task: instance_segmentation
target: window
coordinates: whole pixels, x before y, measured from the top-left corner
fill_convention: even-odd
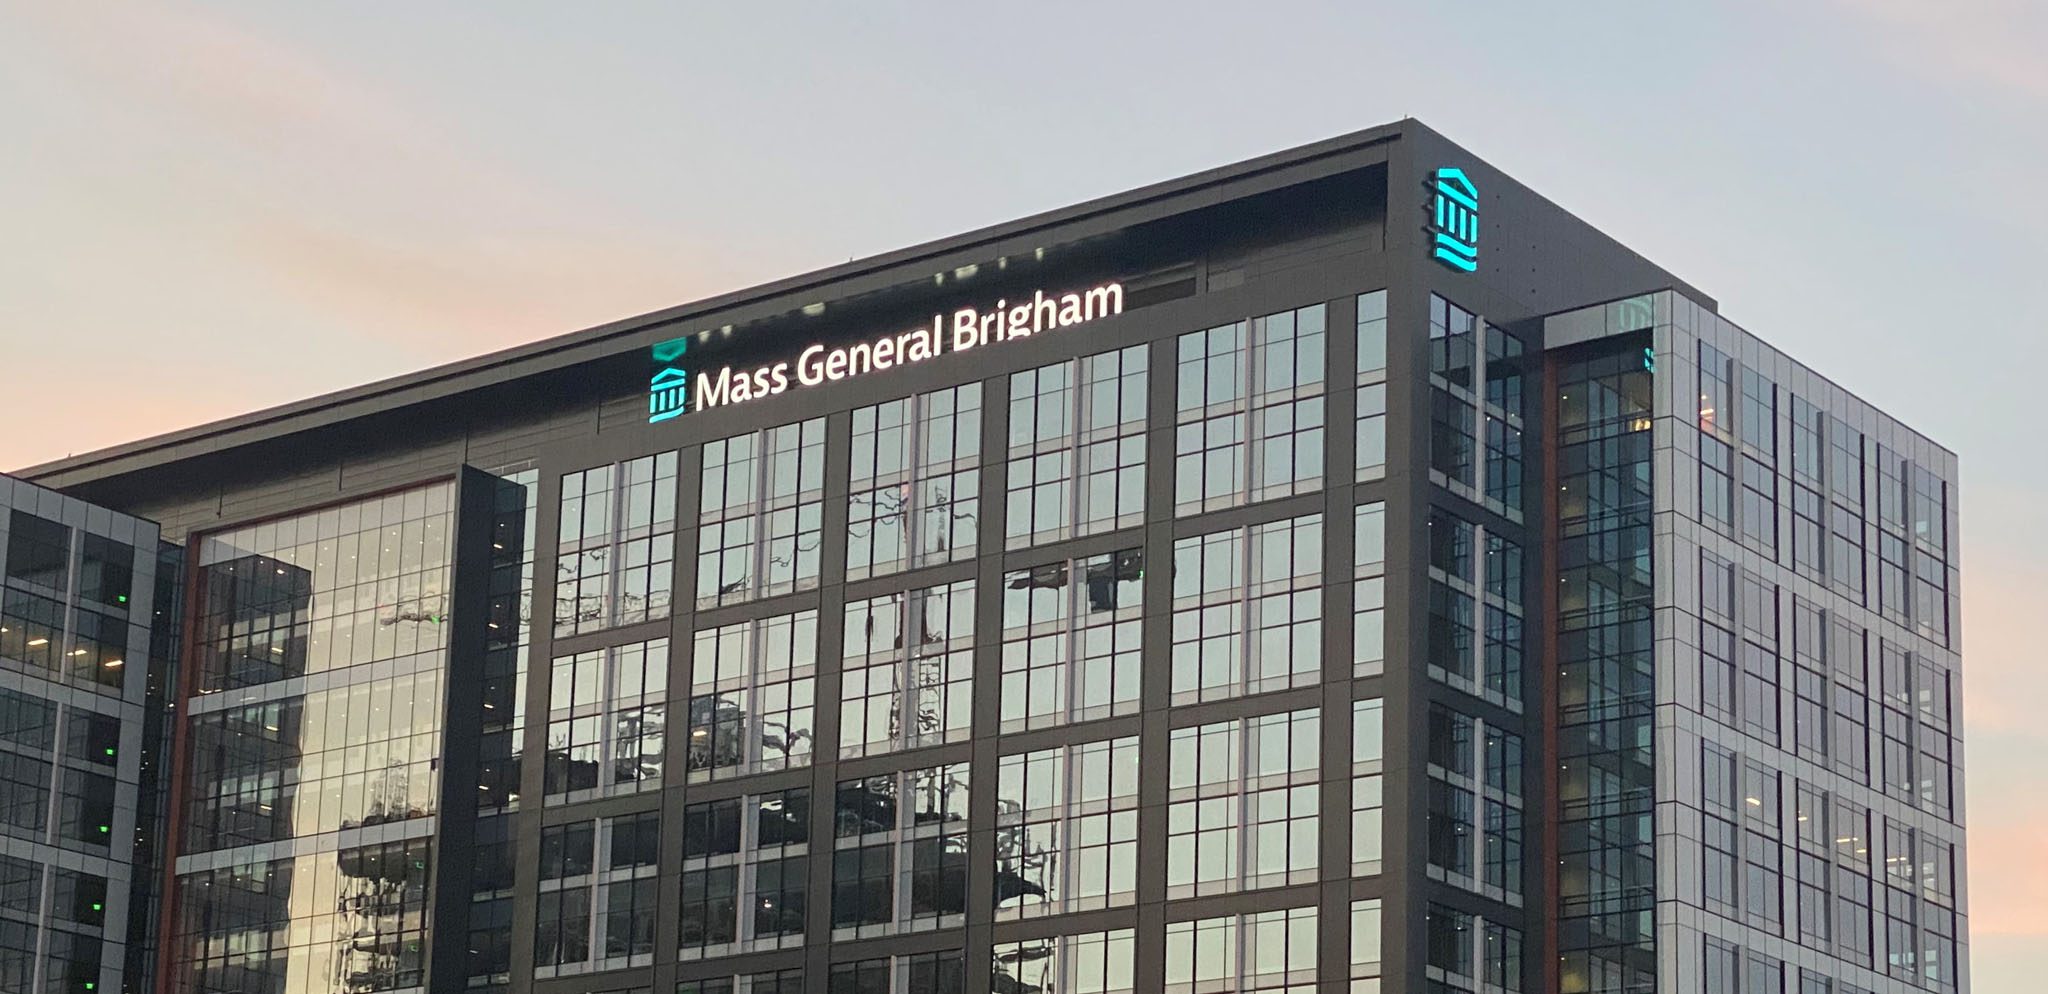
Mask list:
[[[1772,559],[1776,559],[1777,539],[1777,476],[1770,466],[1746,454],[1741,459],[1742,484],[1740,517],[1742,536],[1747,545]]]
[[[846,576],[855,579],[970,558],[976,547],[979,522],[979,457],[981,441],[981,384],[971,383],[854,410]]]
[[[292,975],[347,978],[349,989],[365,992],[424,988],[432,846],[425,838],[240,863],[180,875],[181,911],[170,943],[180,953],[167,983],[175,989],[201,991],[249,991],[274,989],[276,978]],[[557,958],[565,952],[559,946],[536,948],[536,962]],[[289,901],[278,888],[287,883],[294,889]],[[325,899],[300,901],[316,893]]]
[[[1837,955],[1863,966],[1871,965],[1874,948],[1873,937],[1872,883],[1869,877],[1846,867],[1837,867],[1836,872],[1835,904],[1836,914],[1834,925],[1837,943]]]
[[[1485,328],[1486,348],[1483,367],[1486,384],[1483,424],[1486,462],[1483,473],[1486,502],[1518,520],[1522,507],[1523,477],[1522,431],[1524,412],[1523,381],[1524,348],[1521,342],[1501,328],[1489,325]]]
[[[1355,462],[1358,482],[1379,479],[1385,475],[1387,392],[1385,382],[1387,371],[1387,335],[1386,290],[1359,295],[1357,299],[1356,339],[1357,347],[1357,393]]]
[[[1012,374],[1010,388],[1006,544],[1011,548],[1136,526],[1143,518],[1147,411],[1147,347],[1140,345]]]
[[[536,977],[545,977],[650,964],[652,960],[657,884],[655,876],[660,844],[659,813],[648,813],[552,826],[542,829],[540,882],[535,940]]]
[[[1431,434],[1430,463],[1432,474],[1440,476],[1447,485],[1470,492],[1475,484],[1474,450],[1475,446],[1475,413],[1471,403],[1440,387],[1431,389]]]
[[[805,927],[810,809],[808,788],[800,788],[690,805],[684,811],[680,909],[682,954],[686,958],[801,946]]]
[[[1870,867],[1870,826],[1868,809],[1836,796],[1832,801],[1831,827],[1835,835],[1837,861],[1868,871]]]
[[[1742,720],[1742,728],[1751,735],[1774,746],[1780,744],[1780,692],[1778,659],[1767,649],[1745,638],[1740,644],[1739,650],[1742,656],[1741,693],[1738,706]]]
[[[567,474],[561,477],[555,607],[555,624],[558,637],[669,617],[673,573],[677,454],[669,452]]]
[[[966,994],[964,974],[964,953],[959,950],[904,955],[833,964],[828,977],[827,994]]]
[[[718,977],[681,981],[676,988],[676,994],[804,994],[803,973],[802,968],[790,968],[781,970],[755,973],[736,977]]]
[[[1428,772],[1431,778],[1427,816],[1428,872],[1432,877],[1515,904],[1520,902],[1523,872],[1522,741],[1519,735],[1440,705],[1432,705],[1429,716]]]
[[[1383,699],[1356,700],[1353,704],[1352,740],[1352,798],[1351,853],[1353,876],[1377,875],[1382,871],[1383,848],[1383,798],[1384,718]]]
[[[1258,991],[1311,994],[1316,990],[1317,911],[1313,906],[1168,923],[1166,934],[1166,987],[1168,994],[1233,994]]]
[[[1820,488],[1825,480],[1824,469],[1828,454],[1822,443],[1827,417],[1825,413],[1803,398],[1788,393],[1790,412],[1791,472],[1796,481],[1814,488]]]
[[[659,787],[664,762],[668,639],[658,639],[558,657],[553,663],[549,703],[548,745],[545,788],[550,798],[580,799],[595,794],[623,793]]]
[[[1704,620],[1701,624],[1701,694],[1702,710],[1705,715],[1723,724],[1733,726],[1738,721],[1737,700],[1739,683],[1736,672],[1735,641],[1732,632]]]
[[[1773,383],[1756,370],[1743,368],[1740,375],[1742,390],[1742,407],[1739,425],[1741,439],[1745,448],[1755,451],[1766,461],[1774,463],[1776,454],[1776,389]]]
[[[1784,994],[1782,962],[1752,949],[1747,951],[1744,957],[1745,975],[1743,989],[1744,994]]]
[[[1522,611],[1523,552],[1518,542],[1460,519],[1446,511],[1433,509],[1428,517],[1430,560],[1428,672],[1436,680],[1515,711],[1521,711],[1525,636]]]
[[[78,848],[105,853],[111,844],[115,805],[115,780],[110,776],[70,769],[61,770],[58,812],[57,841],[70,848]]]
[[[1856,512],[1838,504],[1830,504],[1830,523],[1828,577],[1836,589],[1848,595],[1857,603],[1862,603],[1866,585],[1863,522]]]
[[[1797,855],[1797,914],[1800,943],[1823,949],[1830,948],[1831,939],[1830,916],[1831,899],[1828,890],[1829,877],[1833,871],[1825,858],[1802,852]]]
[[[1877,889],[1882,894],[1883,906],[1882,924],[1885,941],[1885,970],[1891,976],[1905,980],[1918,980],[1921,970],[1919,960],[1920,948],[1915,936],[1915,915],[1917,904],[1909,892],[1898,888],[1885,886]]]
[[[1733,755],[1711,744],[1703,745],[1703,779],[1702,783],[1704,896],[1709,909],[1730,916],[1737,914],[1740,873],[1739,822],[1742,816],[1737,796],[1740,790],[1738,767]]]
[[[1521,419],[1524,404],[1523,387],[1523,364],[1524,348],[1521,341],[1497,326],[1489,324],[1486,328],[1485,379],[1485,401],[1490,407],[1500,410],[1517,421]]]
[[[694,644],[686,758],[689,779],[696,781],[808,765],[814,745],[815,682],[818,624],[816,609],[697,631]]]
[[[1699,348],[1699,389],[1700,393],[1699,428],[1704,433],[1724,438],[1731,437],[1729,426],[1729,414],[1733,409],[1732,363],[1729,357],[1703,340]]]
[[[1432,376],[1470,392],[1474,390],[1473,372],[1476,334],[1479,322],[1475,315],[1440,297],[1433,295],[1430,302],[1430,352]]]
[[[235,706],[197,711],[191,719],[193,740],[192,795],[186,805],[191,851],[221,849],[433,815],[440,791],[441,661],[427,656],[432,672],[406,673],[258,703],[237,705],[220,694],[210,699]]]
[[[1314,880],[1317,861],[1319,734],[1318,711],[1307,709],[1176,729],[1171,732],[1167,863],[1169,900]]]
[[[1431,677],[1471,693],[1477,693],[1477,644],[1471,594],[1454,586],[1440,574],[1434,574],[1429,589],[1428,641],[1427,658]]]
[[[966,581],[885,595],[846,605],[839,753],[842,759],[966,739],[971,717],[974,582]]]
[[[834,941],[911,931],[956,927],[964,923],[967,894],[968,838],[967,834],[968,764],[962,763],[839,782],[835,803],[835,845],[833,869],[832,919]]]
[[[1430,990],[1445,992],[1472,992],[1481,991],[1521,992],[1523,941],[1521,930],[1437,904],[1430,904],[1426,916],[1426,977],[1431,981]]]
[[[1133,990],[1134,931],[1130,928],[1111,931],[1064,935],[1014,942],[1001,942],[994,944],[992,990],[1060,994],[1130,994]]]
[[[1908,465],[1908,519],[1914,550],[1912,554],[1913,576],[1909,612],[1914,630],[1936,644],[1947,646],[1949,634],[1946,561],[1947,543],[1947,483],[1937,475],[1917,465]]]
[[[480,673],[478,805],[484,815],[517,808],[521,788],[531,641],[533,633],[539,471],[529,467],[499,472],[493,483],[489,592],[486,606],[484,650]],[[490,946],[492,956],[509,955],[511,940],[508,910]],[[489,977],[507,974],[509,959],[491,963]]]
[[[1783,904],[1782,790],[1780,773],[1753,761],[1745,761],[1743,767],[1744,879],[1742,885],[1742,905],[1745,918],[1750,924],[1776,932],[1781,924]]]
[[[1355,456],[1358,480],[1362,482],[1382,478],[1385,474],[1385,466],[1387,455],[1387,388],[1384,382],[1359,386],[1357,393]]]
[[[22,667],[54,673],[63,668],[64,621],[66,610],[63,601],[9,588],[0,591],[0,656]]]
[[[1139,703],[1143,550],[1132,549],[1080,560],[1062,561],[1006,574],[1003,591],[1004,631],[1001,699],[1003,733],[1134,713]]]
[[[63,594],[69,591],[71,548],[71,527],[39,517],[19,509],[10,511],[8,540],[6,546],[6,578]]]
[[[1729,445],[1715,438],[1704,436],[1700,439],[1700,504],[1701,520],[1726,532],[1732,530],[1734,520],[1733,501],[1733,450]]]
[[[1792,561],[1795,569],[1810,580],[1824,581],[1828,570],[1826,518],[1826,505],[1819,493],[1803,484],[1795,483],[1792,487]]]
[[[999,919],[1092,910],[1130,904],[1134,900],[1137,851],[1138,739],[1127,737],[1003,756],[997,795],[996,865],[994,903]]]
[[[1384,671],[1385,653],[1385,502],[1373,502],[1356,506],[1354,514],[1354,562],[1353,675],[1359,677],[1379,675]]]
[[[89,689],[94,686],[118,694],[124,684],[127,670],[125,664],[132,627],[126,619],[90,610],[81,604],[72,611],[71,647],[65,657],[65,669],[74,684]]]
[[[1522,504],[1523,474],[1522,430],[1507,419],[1490,414],[1485,419],[1486,440],[1486,495],[1489,501],[1519,512]]]
[[[1292,519],[1181,539],[1175,542],[1172,701],[1176,705],[1280,690],[1317,682],[1322,648],[1321,596],[1323,533],[1320,513]]]
[[[1351,901],[1350,912],[1349,959],[1350,994],[1379,994],[1383,941],[1383,908],[1381,899],[1360,899]]]
[[[1374,379],[1383,379],[1387,365],[1387,291],[1380,290],[1359,295],[1356,299],[1356,334],[1357,372],[1361,383]]]
[[[132,593],[134,554],[133,546],[97,535],[86,533],[80,535],[80,555],[78,577],[78,593],[81,599],[113,611],[125,611]]]
[[[1704,938],[1703,992],[1741,992],[1740,949],[1733,945],[1710,936]]]
[[[1830,754],[1831,744],[1827,719],[1828,711],[1828,685],[1824,677],[1814,671],[1801,667],[1793,670],[1795,687],[1794,708],[1794,752],[1817,762],[1825,763]]]
[[[1306,492],[1320,486],[1323,472],[1325,345],[1325,307],[1320,304],[1180,336],[1177,348],[1176,507],[1184,511],[1214,509]]]
[[[700,608],[812,588],[819,582],[824,462],[824,419],[813,419],[705,443],[703,451],[696,597]]]

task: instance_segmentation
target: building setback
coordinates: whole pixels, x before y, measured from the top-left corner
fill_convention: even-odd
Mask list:
[[[1414,121],[1404,121],[996,227],[268,411],[27,469],[13,492],[5,617],[22,598],[68,646],[119,612],[51,579],[49,555],[17,577],[13,545],[63,526],[79,576],[95,535],[120,533],[161,616],[149,684],[178,704],[167,719],[132,668],[117,692],[0,637],[0,687],[121,722],[110,832],[168,811],[131,854],[64,838],[61,820],[0,824],[0,857],[23,851],[49,894],[82,869],[133,910],[127,931],[62,919],[48,902],[1,909],[0,972],[166,991],[776,994],[1455,992],[1838,994],[1967,991],[1954,456],[1718,316],[1716,302]],[[75,754],[14,742],[66,811]],[[96,972],[62,959],[56,938],[96,941]],[[148,607],[129,611],[126,657],[146,655]]]

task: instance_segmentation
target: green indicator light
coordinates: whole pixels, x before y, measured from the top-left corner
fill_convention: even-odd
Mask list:
[[[129,599],[127,595],[117,595],[117,603],[127,603]]]
[[[114,756],[116,753],[116,749],[112,747],[105,748],[105,754],[109,756]]]
[[[110,826],[106,825],[99,825],[98,829],[100,833],[105,834],[110,833]]]
[[[98,911],[102,910],[102,904],[98,903],[94,903],[90,906],[93,911]]]

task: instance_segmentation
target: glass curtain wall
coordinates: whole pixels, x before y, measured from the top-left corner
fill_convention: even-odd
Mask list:
[[[444,626],[450,578],[453,484],[443,483],[255,525],[198,540],[197,681],[189,700],[191,753],[172,989],[227,994],[309,994],[398,990],[422,985],[447,646]]]

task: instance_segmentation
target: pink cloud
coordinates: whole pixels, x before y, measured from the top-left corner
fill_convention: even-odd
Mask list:
[[[1912,72],[1936,71],[1936,76],[1991,84],[2004,91],[2015,92],[2037,101],[2048,100],[2048,60],[2042,59],[2041,40],[2048,35],[2048,8],[2030,0],[1972,0],[1968,3],[1927,3],[1916,0],[1836,0],[1837,5],[1870,19],[1886,34],[1895,61]]]

